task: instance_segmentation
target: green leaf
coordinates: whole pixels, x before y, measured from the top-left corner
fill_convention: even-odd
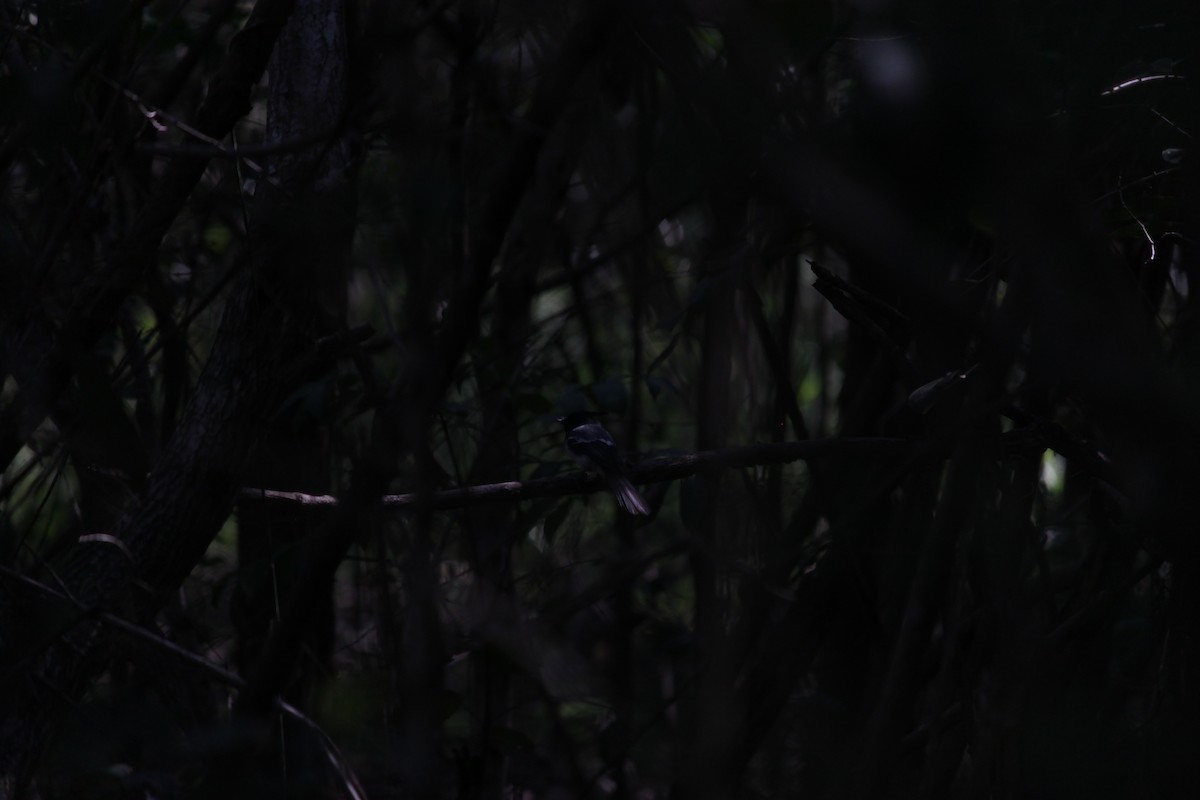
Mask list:
[[[213,253],[219,256],[225,254],[233,238],[233,231],[227,226],[218,222],[207,227],[202,236],[203,245]]]

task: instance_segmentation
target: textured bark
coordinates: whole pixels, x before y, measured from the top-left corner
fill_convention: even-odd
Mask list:
[[[353,232],[353,204],[350,197],[351,149],[345,132],[338,132],[332,139],[275,155],[269,166],[273,178],[289,182],[291,176],[310,176],[310,187],[290,202],[286,239],[300,243],[289,266],[292,289],[316,313],[318,335],[334,333],[344,320],[346,275]],[[300,0],[282,33],[270,64],[267,137],[269,141],[311,140],[332,126],[344,130],[349,88],[344,6],[340,0]],[[238,588],[233,622],[238,630],[238,660],[243,674],[250,672],[281,600],[290,591],[297,570],[295,545],[313,533],[320,522],[310,516],[249,504],[238,509]],[[255,455],[245,476],[252,485],[295,486],[306,492],[328,492],[330,465],[325,421],[304,402],[290,404],[269,422],[264,445]],[[301,660],[303,684],[292,687],[288,700],[300,705],[314,665],[324,672],[332,649],[332,604],[328,587],[320,587],[319,609],[304,635],[309,656]],[[323,391],[332,373],[332,363],[317,363],[302,378],[306,396]]]
[[[74,547],[55,568],[55,575],[84,607],[132,613],[147,619],[191,572],[227,518],[245,473],[247,460],[280,403],[309,366],[314,321],[323,317],[298,266],[318,258],[309,239],[295,234],[312,220],[296,219],[295,198],[302,197],[319,178],[324,186],[345,179],[335,174],[344,164],[324,175],[315,165],[331,148],[317,148],[317,154],[280,163],[274,175],[275,191],[263,186],[254,211],[249,268],[233,287],[215,342],[199,382],[174,435],[154,467],[144,494],[120,516],[113,542],[91,542]],[[54,719],[57,701],[74,696],[106,666],[106,644],[101,630],[89,620],[62,622],[63,634],[32,659],[19,652],[6,653],[6,663],[20,670],[14,682],[27,691],[10,701],[0,749],[8,755],[3,767],[14,791],[27,784]],[[131,262],[118,264],[117,277],[130,277],[130,270],[150,258],[163,231],[204,165],[197,161],[170,174],[166,184],[172,208],[151,208],[123,252]],[[206,108],[222,97],[226,113],[244,112],[250,80],[258,72],[291,3],[264,5],[271,13],[267,22],[253,16],[242,36],[254,39],[261,60],[231,68],[234,86],[215,85]],[[75,318],[85,334],[97,333],[96,310],[114,299],[111,287]]]
[[[245,277],[225,311],[220,332],[195,393],[175,434],[153,471],[145,494],[121,516],[114,534],[121,544],[83,543],[70,550],[53,572],[84,607],[150,616],[190,573],[229,514],[249,451],[257,440],[263,422],[292,378],[281,354],[294,348],[303,326],[281,302],[279,292],[270,292],[266,278],[277,264],[270,250],[259,254],[257,275]],[[72,627],[36,661],[22,663],[30,675],[16,715],[30,724],[39,723],[40,730],[17,732],[19,745],[8,740],[2,748],[17,755],[14,763],[23,779],[27,778],[53,718],[44,712],[57,706],[54,700],[71,697],[105,666],[105,643],[96,623],[85,621]]]
[[[152,265],[160,243],[207,167],[206,158],[179,158],[172,162],[130,228],[101,267],[75,287],[73,296],[63,301],[71,310],[55,336],[51,324],[38,313],[20,330],[11,330],[6,323],[0,329],[6,359],[21,354],[38,369],[30,369],[21,381],[20,392],[0,412],[0,465],[7,465],[54,404],[70,380],[73,354],[87,350],[107,331],[130,290]],[[278,35],[294,4],[294,0],[263,0],[257,4],[242,30],[234,39],[227,56],[191,126],[214,140],[223,138],[250,109],[250,93],[261,76]],[[38,308],[37,287],[24,287],[21,296],[30,307]],[[28,315],[16,314],[11,319],[25,321]]]

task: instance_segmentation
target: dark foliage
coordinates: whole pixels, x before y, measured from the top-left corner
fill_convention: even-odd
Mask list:
[[[577,0],[561,3],[209,0],[114,3],[2,0],[0,45],[0,793],[14,797],[557,797],[1111,798],[1196,796],[1200,729],[1200,317],[1189,295],[1200,261],[1198,12],[1186,1],[1032,3]],[[621,514],[601,477],[574,472],[556,418],[592,411],[616,438],[651,513]]]

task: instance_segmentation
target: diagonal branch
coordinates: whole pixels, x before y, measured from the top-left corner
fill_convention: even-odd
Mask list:
[[[11,462],[30,431],[38,425],[70,381],[73,353],[89,348],[108,328],[131,288],[151,265],[163,238],[207,167],[207,158],[177,158],[170,163],[153,196],[144,205],[141,213],[101,269],[76,293],[76,302],[50,347],[41,376],[32,386],[21,386],[13,400],[0,411],[0,467]],[[237,121],[249,111],[251,90],[261,77],[280,31],[296,0],[259,0],[242,30],[233,39],[221,68],[213,80],[206,98],[198,110],[193,128],[214,139],[223,138]],[[13,340],[23,339],[16,331],[10,331]]]

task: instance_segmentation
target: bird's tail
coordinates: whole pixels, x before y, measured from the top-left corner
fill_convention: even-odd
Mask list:
[[[610,477],[609,484],[621,507],[626,513],[633,515],[650,515],[650,508],[644,499],[628,479],[622,476]]]

